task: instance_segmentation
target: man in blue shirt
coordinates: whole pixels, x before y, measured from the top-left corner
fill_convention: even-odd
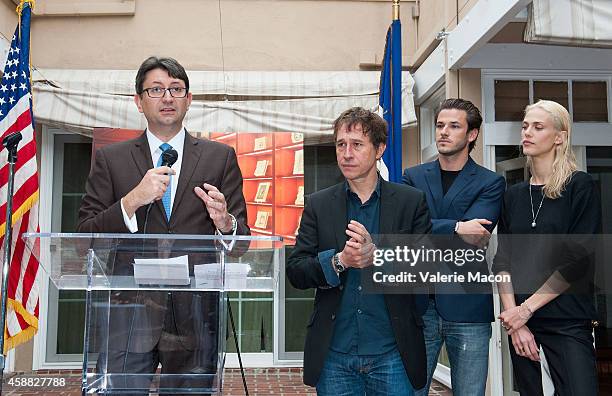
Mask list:
[[[388,183],[380,178],[375,163],[382,157],[387,139],[387,126],[384,120],[373,112],[360,108],[353,108],[343,112],[334,123],[334,136],[338,165],[346,181],[311,195],[307,201],[301,221],[295,248],[288,261],[287,274],[292,285],[298,289],[317,288],[314,310],[309,321],[304,352],[304,384],[316,386],[318,395],[413,395],[413,390],[424,386],[426,378],[425,368],[426,364],[421,316],[416,314],[413,295],[391,294],[364,294],[361,282],[361,270],[372,265],[375,248],[372,235],[406,233],[423,234],[431,232],[431,222],[423,193],[404,185]]]
[[[475,144],[482,121],[480,110],[470,102],[462,99],[448,99],[443,101],[436,115],[436,144],[439,155],[438,160],[407,169],[404,173],[403,182],[424,192],[431,212],[434,234],[455,234],[469,244],[481,246],[486,243],[499,218],[505,186],[504,178],[475,163],[469,155]],[[454,396],[484,396],[488,371],[488,353],[493,317],[493,302],[491,294],[468,294],[460,295],[445,293],[438,290],[429,296],[417,297],[417,307],[425,322],[424,330],[427,349],[428,373],[427,386],[417,394],[426,396],[435,370],[441,345],[445,343],[450,362],[452,387]],[[488,273],[488,268],[479,269],[481,273]]]

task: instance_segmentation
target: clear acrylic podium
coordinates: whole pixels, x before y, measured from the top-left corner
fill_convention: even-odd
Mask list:
[[[82,394],[222,394],[226,339],[228,335],[226,293],[230,291],[273,292],[277,285],[282,238],[273,236],[215,236],[150,234],[91,234],[33,233],[23,235],[27,245],[59,290],[86,290],[86,300]],[[161,368],[154,363],[160,360]]]

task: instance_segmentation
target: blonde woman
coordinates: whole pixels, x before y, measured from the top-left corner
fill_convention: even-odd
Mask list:
[[[543,394],[539,352],[542,347],[548,363],[557,395],[597,395],[597,379],[591,320],[597,318],[592,295],[576,288],[576,284],[583,284],[588,277],[590,257],[582,252],[575,241],[585,235],[599,233],[601,228],[601,206],[594,181],[588,174],[578,171],[570,143],[571,121],[567,110],[557,102],[542,100],[526,108],[521,131],[521,144],[531,176],[530,180],[513,186],[505,193],[501,219],[499,223],[500,245],[494,267],[495,273],[511,275],[512,282],[498,284],[503,307],[499,317],[510,338],[512,362],[520,394],[530,396]],[[503,234],[513,234],[509,242],[505,243]],[[562,237],[569,234],[578,234],[569,238]],[[540,234],[555,234],[554,238]]]

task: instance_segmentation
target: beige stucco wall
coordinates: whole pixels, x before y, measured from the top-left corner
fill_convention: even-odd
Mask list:
[[[459,71],[459,97],[469,100],[477,106],[482,111],[483,106],[481,88],[481,74],[480,69],[463,69]],[[471,153],[472,158],[479,164],[483,164],[483,147],[484,135],[487,131],[482,128],[476,144]]]
[[[420,14],[418,21],[418,48],[427,45],[430,37],[434,37],[442,28],[446,26],[446,22],[449,22],[446,17],[447,12],[447,8],[452,7],[451,2],[455,4],[455,1],[447,0],[424,0],[419,2]]]
[[[421,0],[416,3],[419,10],[419,17],[415,22],[416,46],[413,53],[409,53],[410,66],[415,69],[422,63],[436,46],[438,42],[436,37],[440,31],[444,30],[448,31],[454,29],[458,23],[464,18],[469,11],[479,0]]]
[[[402,142],[403,146],[402,155],[402,168],[406,168],[414,166],[420,164],[420,151],[419,130],[417,126],[415,126],[406,129],[403,133],[402,138],[403,138]]]
[[[222,36],[226,70],[359,70],[361,63],[373,63],[381,58],[384,48],[385,33],[391,21],[391,1],[323,1],[221,0],[220,4],[215,0],[145,0],[137,0],[133,16],[100,16],[36,17],[32,25],[32,49],[33,63],[39,68],[82,68],[135,69],[145,57],[151,54],[163,54],[175,57],[191,70],[221,70],[223,65],[221,40]],[[416,46],[415,33],[410,26],[412,22],[411,9],[413,1],[402,1],[403,39],[405,54],[413,53]]]
[[[17,22],[17,15],[15,11],[15,5],[5,0],[0,0],[0,34],[10,40],[15,30]]]
[[[437,41],[432,42],[438,32],[443,29],[452,30],[468,13],[479,0],[422,0],[420,4],[420,16],[418,22],[418,36],[415,57],[422,62],[436,46]],[[480,69],[462,69],[457,71],[448,71],[445,76],[446,98],[460,97],[471,101],[482,110],[481,79]],[[475,161],[482,164],[483,160],[483,134],[487,132],[482,129],[476,145],[471,154]]]
[[[489,42],[492,43],[523,43],[523,37],[526,26],[526,22],[510,22],[495,35]]]

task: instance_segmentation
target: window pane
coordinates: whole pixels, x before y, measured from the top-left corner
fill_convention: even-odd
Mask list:
[[[240,327],[239,308],[241,303],[238,299],[230,298],[230,302],[232,311],[232,315],[234,322],[236,334],[238,338],[239,345],[241,349],[241,353],[244,352],[240,343]],[[229,312],[227,316],[226,329],[227,333],[226,342],[226,353],[236,353],[236,349],[235,345],[234,336],[229,314]],[[233,292],[227,294],[233,294]],[[234,292],[237,294],[239,292]]]
[[[495,145],[495,159],[496,163],[521,157],[521,147],[518,145]],[[518,130],[517,133],[521,133]]]
[[[556,102],[568,109],[568,83],[565,81],[560,82],[538,81],[534,81],[534,102],[537,102],[539,100],[551,100]]]
[[[54,231],[69,232],[75,232],[78,220],[78,210],[84,193],[85,183],[90,169],[92,145],[91,139],[76,135],[55,135],[54,142],[56,153],[54,160],[54,170],[61,173],[61,178],[56,174],[58,179],[62,181],[60,194],[61,198],[60,202],[54,202],[53,209],[60,211],[61,224],[56,224]],[[57,343],[48,356],[50,360],[64,360],[58,355],[82,354],[83,348],[84,317],[85,309],[85,291],[59,290],[57,302],[57,320],[55,324],[57,333]],[[50,321],[49,326],[55,325]],[[50,308],[51,313],[55,308]],[[53,346],[50,341],[49,347]]]
[[[78,291],[66,291],[62,290],[60,293],[60,298],[58,302],[58,328],[57,345],[55,353],[60,354],[79,354],[83,353],[83,325],[85,321],[85,315],[83,297],[84,292]],[[66,323],[66,327],[61,325]]]
[[[495,148],[496,172],[503,175],[506,180],[506,184],[508,187],[526,180],[525,162],[525,158],[522,154],[520,145],[497,145]]]
[[[244,296],[236,300],[231,300],[233,315],[240,343],[241,353],[254,352],[273,352],[273,306],[272,295],[268,293],[259,293],[260,297],[266,299],[262,301],[244,300]],[[235,352],[235,346],[232,332],[231,325],[228,321],[228,329],[230,337],[227,341],[227,352]]]
[[[523,113],[525,108],[529,103],[529,81],[517,81],[495,80],[495,121],[522,121]]]
[[[589,82],[591,81],[573,81],[572,86],[573,114],[573,120],[576,122],[608,122],[607,96],[607,87],[605,81]]]
[[[307,195],[338,183],[344,179],[337,165],[335,147],[330,139],[330,143],[317,145],[305,145],[304,150],[304,165],[305,169],[304,176],[305,195]]]
[[[91,140],[88,138],[82,138],[87,142],[79,143],[64,143],[64,150],[63,173],[63,193],[77,193],[81,196],[84,195],[84,186],[90,170],[91,155],[92,149]]]
[[[243,302],[242,312],[241,335],[242,333],[241,344],[241,351],[248,352],[273,352],[273,303],[271,297],[269,301],[249,301]]]
[[[293,287],[285,274],[285,313],[284,318],[285,340],[284,344],[285,352],[302,352],[304,347],[305,338],[308,321],[313,310],[313,304],[315,293],[315,289],[300,290]],[[294,247],[286,247],[286,258],[290,255]]]
[[[285,303],[285,352],[303,352],[308,321],[310,316],[313,311],[313,303],[312,299],[287,299]]]
[[[82,193],[63,193],[62,196],[61,228],[62,232],[75,232],[78,222],[78,214],[83,195]]]

